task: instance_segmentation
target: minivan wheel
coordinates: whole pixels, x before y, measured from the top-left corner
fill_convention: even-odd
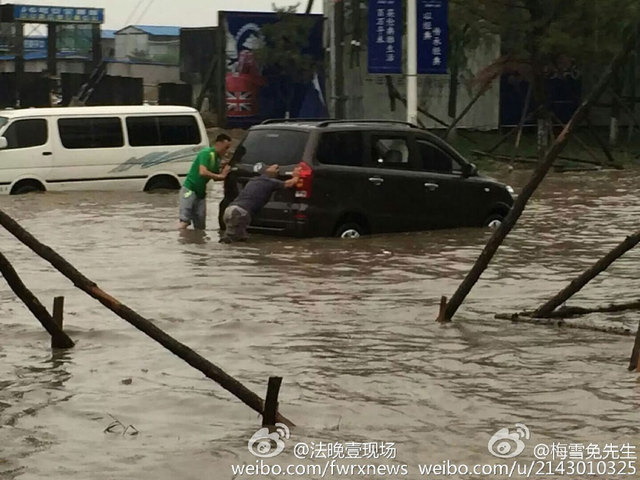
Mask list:
[[[496,213],[491,215],[485,220],[484,224],[485,226],[495,230],[496,229],[501,225],[504,220],[504,216],[501,215]]]
[[[341,238],[357,238],[361,237],[364,233],[363,228],[359,225],[355,223],[346,223],[337,228],[335,236]]]
[[[180,187],[179,183],[174,178],[169,176],[163,175],[164,176],[155,177],[150,180],[145,188],[145,191],[150,192],[157,190],[178,190]]]
[[[45,191],[40,184],[34,181],[23,181],[19,183],[12,189],[11,194],[15,194],[17,195],[29,193],[34,192],[40,192]]]

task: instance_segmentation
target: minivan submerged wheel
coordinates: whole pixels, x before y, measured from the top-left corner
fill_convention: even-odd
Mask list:
[[[485,220],[484,225],[485,226],[495,230],[496,229],[501,225],[504,220],[504,216],[503,215],[498,213],[493,213],[495,214],[492,214]]]
[[[158,190],[179,190],[180,186],[179,182],[174,178],[170,176],[166,175],[162,175],[150,179],[145,188],[145,191],[152,192]]]
[[[357,238],[361,237],[364,233],[364,229],[356,223],[351,222],[342,225],[337,228],[335,236],[341,238]]]
[[[27,180],[25,181],[21,181],[12,188],[11,193],[17,195],[29,193],[34,192],[41,192],[45,190],[40,183],[36,181],[32,180]]]

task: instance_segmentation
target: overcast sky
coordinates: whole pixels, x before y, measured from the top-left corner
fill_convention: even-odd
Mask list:
[[[217,25],[218,10],[251,11],[273,11],[272,3],[279,7],[283,7],[300,3],[298,12],[303,13],[307,4],[307,0],[247,0],[224,1],[218,0],[53,0],[49,1],[43,0],[24,1],[18,0],[0,0],[0,4],[19,4],[103,8],[105,12],[105,21],[101,28],[117,30],[131,24],[149,25],[182,26],[186,27],[197,26],[212,26]],[[322,0],[314,0],[313,13],[322,13]]]

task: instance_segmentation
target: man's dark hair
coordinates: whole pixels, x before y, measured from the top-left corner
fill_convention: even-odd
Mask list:
[[[229,135],[225,134],[220,134],[216,137],[215,142],[218,143],[216,142],[227,141],[231,141],[231,137]]]

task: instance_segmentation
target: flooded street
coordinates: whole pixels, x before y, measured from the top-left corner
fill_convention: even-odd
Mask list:
[[[450,325],[435,324],[440,296],[453,294],[492,233],[485,228],[374,236],[353,241],[334,239],[295,239],[253,235],[247,244],[219,245],[216,219],[220,184],[208,199],[209,234],[181,236],[176,230],[177,193],[83,192],[0,197],[0,208],[106,291],[264,397],[269,375],[283,376],[280,398],[281,413],[296,423],[283,453],[268,463],[298,464],[292,446],[297,443],[395,442],[396,459],[364,459],[359,463],[408,464],[409,476],[380,475],[375,478],[435,478],[418,474],[418,464],[444,462],[475,464],[502,461],[486,451],[489,438],[501,428],[524,422],[532,434],[522,458],[531,461],[533,444],[639,444],[640,375],[626,371],[634,337],[512,323],[495,319],[493,315],[536,308],[640,226],[640,174],[630,170],[619,172],[553,174],[545,180],[522,217]],[[79,290],[53,268],[3,229],[0,233],[0,247],[28,287],[49,308],[55,296],[65,295],[65,329],[78,345],[69,351],[51,354],[48,334],[3,281],[0,290],[0,478],[25,480],[277,478],[232,474],[231,464],[256,464],[246,445],[261,423],[258,415],[234,397]],[[638,300],[640,247],[618,260],[568,303],[577,307]],[[590,315],[572,322],[626,326],[635,332],[640,316],[637,312]],[[519,190],[529,177],[527,172],[495,175]],[[106,431],[115,418],[139,432]],[[334,474],[323,478],[374,478]],[[284,478],[322,478],[319,474]],[[587,478],[619,478],[611,475]]]

